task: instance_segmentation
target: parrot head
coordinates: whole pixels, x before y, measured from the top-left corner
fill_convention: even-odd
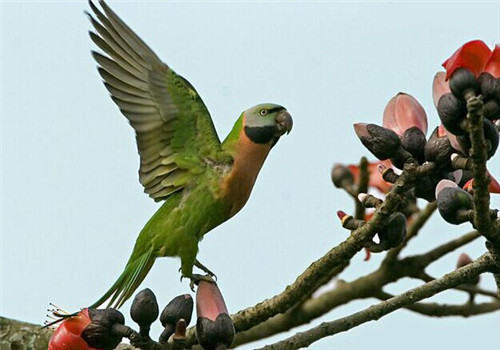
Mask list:
[[[248,109],[244,113],[244,131],[247,137],[253,142],[259,144],[269,144],[273,147],[284,133],[288,133],[292,130],[293,122],[291,116],[283,106],[267,103],[257,105]]]

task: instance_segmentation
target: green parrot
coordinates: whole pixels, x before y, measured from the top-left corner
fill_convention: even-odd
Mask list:
[[[93,51],[92,55],[99,65],[98,70],[112,98],[134,129],[140,158],[139,180],[151,198],[164,203],[145,225],[138,237],[132,253],[123,272],[112,286],[92,307],[98,307],[109,299],[109,306],[119,307],[130,297],[144,279],[158,257],[180,256],[182,276],[194,279],[202,277],[193,273],[193,265],[212,275],[209,270],[196,260],[199,242],[206,233],[235,215],[246,203],[259,172],[269,152],[283,134],[291,131],[293,119],[283,106],[268,103],[257,105],[241,113],[234,126],[224,141],[220,142],[207,108],[192,85],[160,60],[156,54],[116,15],[104,1],[100,1],[102,12],[89,0],[90,6],[95,16],[87,13],[96,32],[89,32],[91,39],[107,56]]]

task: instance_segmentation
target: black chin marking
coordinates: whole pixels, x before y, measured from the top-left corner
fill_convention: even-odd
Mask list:
[[[260,144],[264,144],[269,142],[274,138],[275,132],[275,128],[274,126],[252,127],[245,126],[244,129],[246,134],[249,138],[251,140],[256,143]]]
[[[279,136],[275,136],[275,138],[274,136],[271,143],[271,147],[273,147],[278,141],[280,137]]]

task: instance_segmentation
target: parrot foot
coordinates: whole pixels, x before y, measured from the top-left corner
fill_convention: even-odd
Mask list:
[[[183,278],[189,278],[190,280],[190,288],[194,293],[195,291],[195,290],[194,286],[198,284],[200,281],[204,281],[212,283],[215,283],[214,279],[211,276],[207,275],[193,274],[190,276],[181,276],[181,282]]]
[[[216,280],[217,280],[217,276],[209,269],[196,259],[194,263],[194,265],[203,271],[211,277]]]

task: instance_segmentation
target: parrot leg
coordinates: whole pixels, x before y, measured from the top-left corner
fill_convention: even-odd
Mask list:
[[[194,265],[200,269],[216,280],[217,280],[215,273],[214,273],[200,262],[196,259],[195,258]]]
[[[191,274],[193,275],[189,276],[190,280],[190,287],[193,292],[195,291],[194,286],[199,284],[198,283],[201,281],[206,281],[211,283],[215,283],[214,279],[211,276],[207,275]]]

